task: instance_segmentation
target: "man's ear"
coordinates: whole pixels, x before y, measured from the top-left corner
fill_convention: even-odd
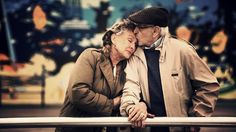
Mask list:
[[[155,37],[160,35],[161,33],[161,28],[159,26],[155,26],[153,32],[153,36]]]

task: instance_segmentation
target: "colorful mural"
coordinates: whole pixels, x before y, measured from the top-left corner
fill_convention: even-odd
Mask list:
[[[27,104],[31,103],[56,104],[62,103],[67,85],[70,70],[78,56],[85,48],[92,47],[100,47],[102,34],[108,27],[118,20],[127,17],[130,13],[149,6],[158,5],[166,7],[171,12],[169,27],[172,34],[191,42],[196,48],[198,53],[207,63],[216,76],[219,81],[221,86],[220,95],[220,99],[236,99],[236,62],[234,59],[236,55],[235,38],[236,18],[235,14],[236,10],[230,2],[231,1],[215,0],[152,0],[78,0],[1,0],[0,33],[1,34],[0,59],[1,99],[2,104]]]

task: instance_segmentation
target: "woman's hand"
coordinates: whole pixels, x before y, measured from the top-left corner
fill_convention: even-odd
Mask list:
[[[115,109],[119,108],[121,101],[121,96],[118,96],[113,99],[113,105],[114,103],[113,107],[113,110],[117,110]]]

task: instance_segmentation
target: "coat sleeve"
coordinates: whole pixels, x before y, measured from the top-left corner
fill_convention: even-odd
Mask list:
[[[138,77],[140,76],[138,74],[137,63],[135,63],[135,60],[134,55],[128,62],[125,70],[126,74],[126,82],[123,89],[123,95],[122,93],[121,101],[120,112],[122,116],[128,116],[128,111],[131,107],[131,106],[136,104],[139,103],[140,99],[140,96],[141,90],[139,81]]]
[[[111,115],[113,107],[113,99],[107,99],[109,98],[104,95],[97,93],[92,90],[94,75],[94,74],[96,67],[97,60],[95,56],[93,55],[91,50],[88,49],[81,53],[81,54],[77,60],[71,74],[69,83],[68,92],[69,99],[71,103],[75,105],[80,109],[89,113],[103,115],[103,116],[107,116]]]
[[[190,77],[190,81],[194,92],[192,98],[192,102],[193,106],[189,110],[189,112],[188,112],[190,116],[195,116],[200,117],[211,116],[213,112],[218,98],[219,88],[219,84],[216,78],[207,65],[198,55],[195,50],[192,46],[189,46],[185,51],[183,56],[185,56],[184,59],[185,63],[182,65],[186,66],[187,72],[188,77]]]

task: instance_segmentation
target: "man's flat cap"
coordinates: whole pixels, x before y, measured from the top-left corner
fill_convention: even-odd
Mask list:
[[[138,25],[140,24],[149,25],[153,25],[157,26],[164,27],[168,26],[168,22],[169,14],[167,9],[161,7],[155,6],[156,7],[151,7],[140,10],[130,15],[129,15],[128,19],[132,21],[133,22]]]

